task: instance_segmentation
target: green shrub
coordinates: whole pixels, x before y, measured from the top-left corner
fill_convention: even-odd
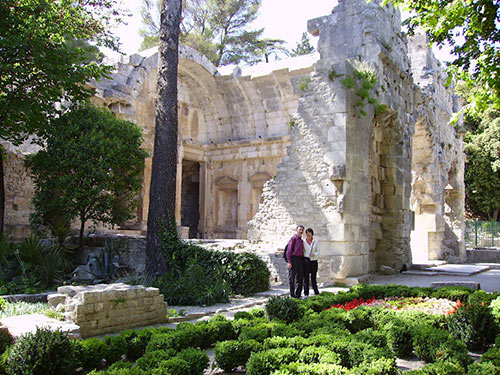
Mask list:
[[[157,368],[153,370],[152,374],[157,375],[191,375],[191,367],[187,361],[178,357],[174,357],[167,360],[162,361],[158,364]]]
[[[128,360],[135,361],[144,355],[146,351],[146,347],[151,338],[152,334],[152,330],[148,329],[142,330],[130,330],[122,331],[120,335],[124,338],[126,342],[127,350],[126,355]]]
[[[500,368],[500,347],[494,346],[496,347],[491,348],[484,353],[481,358],[480,362],[483,363],[490,363],[499,368]]]
[[[489,307],[481,304],[460,306],[455,313],[449,316],[448,321],[448,329],[453,336],[465,342],[465,343],[470,350],[482,350],[494,341],[499,329],[498,324]]]
[[[265,310],[261,307],[253,307],[255,308],[251,308],[248,312],[255,318],[265,318]]]
[[[474,290],[466,287],[458,286],[446,286],[434,291],[431,296],[435,298],[444,298],[452,301],[456,301],[458,300],[463,301],[467,301],[469,296],[474,293]]]
[[[350,375],[395,375],[399,374],[398,369],[396,365],[396,361],[392,358],[381,358],[376,360],[369,362],[362,363],[361,365],[352,369],[347,373]]]
[[[350,352],[349,348],[351,344],[349,336],[339,337],[332,335],[323,334],[323,335],[312,336],[308,340],[311,345],[320,346],[324,346],[340,355],[341,361],[341,365],[345,367],[351,367]]]
[[[425,366],[417,370],[413,370],[405,372],[405,375],[466,375],[465,369],[458,364],[454,362],[437,362]]]
[[[393,359],[394,355],[389,349],[385,348],[377,348],[371,345],[361,342],[351,341],[347,347],[348,356],[349,360],[347,367],[353,367],[358,366],[364,363],[368,363],[383,358],[389,359]],[[338,350],[332,349],[338,352]],[[340,353],[342,359],[342,354]]]
[[[500,318],[500,296],[495,299],[491,301],[490,306],[492,313],[497,320],[499,320]]]
[[[13,338],[10,334],[8,330],[4,328],[5,329],[0,329],[0,355],[4,353],[7,348],[8,347],[14,343],[14,339]]]
[[[437,329],[427,325],[421,325],[416,327],[413,338],[413,342],[414,354],[418,357],[427,362],[435,362],[437,353],[440,349],[443,343],[447,343],[450,338],[450,334],[446,331],[442,329]]]
[[[496,366],[492,363],[486,362],[482,362],[478,363],[474,363],[469,366],[467,370],[467,375],[500,375],[500,366]]]
[[[280,369],[273,372],[272,375],[305,375],[303,374],[312,375],[347,375],[349,370],[341,366],[335,364],[323,363],[318,363],[306,364],[299,362],[293,362],[286,365],[280,367]]]
[[[271,323],[262,323],[255,326],[243,327],[239,337],[240,340],[247,340],[251,339],[259,342],[263,342],[266,338],[271,337],[272,330],[273,324]]]
[[[4,298],[0,297],[0,311],[4,310],[6,306],[7,303]]]
[[[358,307],[358,308],[348,311],[347,315],[349,326],[348,324],[348,329],[353,333],[369,328],[373,327],[372,316],[373,308],[362,306]]]
[[[155,368],[159,366],[159,363],[163,361],[168,360],[176,356],[177,352],[172,349],[167,349],[165,350],[152,350],[147,352],[143,357],[139,358],[136,362],[136,367],[143,370],[147,371]]]
[[[79,365],[88,371],[95,369],[99,369],[102,365],[102,363],[105,358],[105,348],[102,341],[96,338],[91,338],[86,340],[76,341],[72,341],[73,351],[77,360]]]
[[[234,319],[236,320],[241,319],[245,319],[250,320],[254,318],[252,314],[246,311],[239,311],[234,314]]]
[[[320,347],[310,346],[312,347],[307,347],[303,349],[299,354],[299,360],[304,363],[325,363],[341,365],[341,358],[339,354],[334,352],[330,350],[325,347]]]
[[[280,368],[284,364],[290,363],[296,361],[298,358],[298,351],[291,348],[279,348],[277,349],[270,349],[270,350],[252,353],[246,365],[247,373],[249,375],[268,375]]]
[[[207,347],[219,341],[235,339],[237,335],[231,321],[227,320],[223,315],[219,315],[210,319],[206,325],[205,331],[206,333],[206,338],[203,339],[208,343],[205,345],[200,345],[203,347]]]
[[[243,319],[233,320],[232,323],[233,328],[237,337],[240,335],[244,327],[252,327],[263,323],[267,323],[269,322],[267,319],[263,318],[255,318],[251,320]]]
[[[288,297],[283,298],[281,297],[271,297],[267,302],[265,308],[269,319],[277,319],[287,323],[291,323],[300,319],[303,314],[300,309],[299,304],[295,299]]]
[[[189,366],[190,370],[189,369],[189,374],[194,375],[202,375],[204,371],[208,366],[209,362],[209,358],[203,351],[197,350],[193,348],[189,348],[181,351],[176,357],[179,358],[187,362]]]
[[[398,358],[406,358],[411,356],[413,351],[413,325],[406,320],[402,319],[393,318],[393,320],[389,322],[382,328],[385,332],[387,336],[387,341],[388,345]]]
[[[484,290],[478,290],[469,295],[467,300],[467,304],[480,304],[485,303],[483,304],[489,305],[496,298],[497,294],[485,292]]]
[[[271,336],[289,337],[293,337],[302,335],[302,332],[294,326],[278,323],[272,325],[271,332]]]
[[[66,334],[59,331],[53,331],[43,328],[38,328],[36,332],[23,335],[11,348],[8,353],[6,364],[6,370],[9,375],[58,375],[73,374],[75,370],[76,366],[71,343]]]
[[[382,331],[375,330],[372,328],[367,328],[354,334],[351,339],[357,341],[369,344],[375,347],[384,348],[389,348],[388,343],[387,336],[386,332]]]
[[[305,338],[300,336],[292,337],[284,337],[274,336],[276,337],[271,337],[264,340],[263,345],[263,349],[265,350],[279,348],[288,348],[286,347],[293,348],[299,350],[309,345],[309,340]]]
[[[217,363],[218,367],[227,372],[233,371],[235,369],[246,364],[252,352],[257,351],[261,348],[261,344],[254,340],[246,340],[244,341],[238,340],[221,341],[217,343],[214,350],[215,358],[215,362]]]
[[[103,339],[104,353],[104,357],[106,360],[107,366],[121,360],[123,355],[124,357],[127,352],[127,344],[125,338],[121,336],[108,336]]]

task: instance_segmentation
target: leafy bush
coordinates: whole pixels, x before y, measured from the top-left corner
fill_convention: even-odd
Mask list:
[[[163,375],[191,375],[191,368],[189,363],[185,360],[178,357],[173,357],[173,358],[166,360],[160,362],[155,370],[154,374]]]
[[[283,297],[271,297],[267,302],[265,307],[267,315],[269,316],[269,319],[277,319],[283,321],[287,323],[291,323],[300,319],[303,314],[301,310],[297,301],[289,297],[281,298]]]
[[[300,336],[292,337],[284,337],[274,336],[276,337],[271,337],[264,340],[263,345],[263,349],[265,350],[279,348],[288,348],[286,347],[293,348],[299,350],[309,345],[310,341],[305,338]]]
[[[372,313],[375,309],[367,307],[362,306],[355,309],[348,311],[347,316],[349,324],[348,327],[350,331],[354,333],[365,329],[373,327],[372,317]]]
[[[266,338],[271,337],[273,324],[271,323],[262,323],[255,326],[247,327],[243,327],[243,328],[239,336],[239,340],[247,340],[251,339],[259,342],[263,342]]]
[[[470,350],[482,350],[494,341],[499,329],[498,324],[489,307],[481,304],[475,304],[473,305],[461,306],[448,318],[448,328],[452,335],[464,342]]]
[[[6,306],[7,303],[4,298],[0,297],[0,311],[4,310]]]
[[[5,328],[0,328],[0,355],[4,353],[7,348],[8,347],[13,344],[14,340],[7,329]]]
[[[36,332],[23,335],[11,348],[8,353],[6,370],[9,375],[58,375],[73,374],[75,370],[76,366],[71,343],[66,334],[59,331],[53,331],[43,328],[38,328]]]
[[[173,349],[167,349],[165,350],[152,350],[147,352],[143,357],[139,358],[136,362],[136,367],[143,370],[148,371],[157,367],[163,361],[168,360],[176,356],[177,352]]]
[[[356,367],[349,371],[349,375],[395,375],[399,374],[396,364],[395,360],[392,358],[382,358],[369,362],[362,363],[360,366]]]
[[[499,368],[500,368],[500,347],[496,346],[492,348],[491,348],[484,353],[481,358],[480,362],[483,363],[490,363]]]
[[[290,363],[296,361],[298,358],[298,351],[291,348],[279,348],[260,352],[252,353],[247,363],[246,367],[248,375],[268,375],[280,368],[284,364]]]
[[[217,343],[214,350],[215,358],[215,362],[217,363],[218,367],[227,372],[229,372],[241,366],[245,366],[252,352],[260,349],[261,345],[255,340],[230,340]]]
[[[245,319],[249,320],[253,319],[253,315],[246,311],[239,311],[234,314],[234,319],[236,320],[241,319]]]
[[[105,357],[105,348],[102,341],[96,338],[91,338],[86,340],[76,341],[72,341],[73,351],[78,361],[78,365],[82,367],[88,371],[100,368]]]
[[[500,320],[500,296],[495,299],[491,301],[490,305],[491,311],[494,316],[497,320]]]
[[[153,332],[149,329],[145,329],[143,330],[130,330],[122,331],[120,335],[125,339],[127,348],[126,355],[128,360],[135,361],[144,355],[146,351],[146,347],[151,338]]]
[[[351,339],[355,341],[361,342],[372,345],[372,346],[382,348],[389,348],[387,336],[386,332],[382,331],[375,330],[372,328],[367,328],[367,329],[360,331],[353,335]]]
[[[415,355],[423,360],[427,362],[434,362],[441,357],[453,356],[453,353],[447,353],[447,347],[455,341],[447,331],[443,329],[437,329],[427,325],[421,325],[414,328],[413,345]],[[463,347],[459,348],[458,346],[454,345],[459,352],[455,354],[458,356],[467,350]]]
[[[177,356],[179,358],[187,362],[189,366],[189,374],[194,375],[202,375],[205,369],[208,367],[209,361],[208,355],[199,350],[193,348],[189,348],[181,351]]]
[[[341,366],[336,364],[322,363],[318,363],[306,364],[299,362],[293,362],[283,366],[278,370],[273,372],[272,375],[301,375],[305,374],[310,375],[349,375],[349,370]]]
[[[313,347],[307,347],[303,349],[299,354],[299,360],[304,363],[324,363],[335,364],[340,365],[341,361],[339,354],[334,352],[330,350],[325,347],[317,347],[311,346]]]
[[[467,375],[500,375],[500,366],[496,366],[492,363],[486,362],[482,362],[478,363],[474,363],[469,366],[467,370]]]
[[[411,357],[413,350],[413,325],[407,321],[403,319],[393,318],[393,320],[387,323],[382,329],[386,332],[387,338],[387,342],[392,351],[400,358]]]
[[[465,369],[458,364],[454,362],[437,362],[425,366],[422,368],[417,370],[413,370],[405,372],[405,375],[466,375]]]
[[[289,337],[293,337],[302,335],[302,332],[297,328],[293,326],[280,323],[275,323],[271,328],[271,336]]]
[[[265,263],[254,254],[244,253],[239,254],[228,252],[210,251],[194,245],[185,243],[179,238],[176,231],[175,224],[170,223],[169,227],[162,230],[161,237],[163,252],[169,268],[168,272],[154,281],[153,285],[158,287],[169,304],[178,305],[211,305],[221,302],[227,302],[231,294],[251,295],[255,293],[269,289],[269,281],[270,273]]]
[[[463,301],[467,301],[469,295],[474,293],[473,289],[461,286],[446,286],[437,290],[432,293],[432,297],[437,298],[444,298],[452,301],[456,301],[458,300]]]
[[[122,356],[126,355],[127,351],[127,342],[123,336],[108,336],[103,339],[104,355],[105,360],[106,358],[106,364],[109,365],[121,360]]]

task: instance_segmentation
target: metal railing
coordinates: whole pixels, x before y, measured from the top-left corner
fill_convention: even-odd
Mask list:
[[[489,248],[500,248],[500,222],[486,221],[481,221],[476,220],[472,221],[466,221],[465,237],[466,249]]]

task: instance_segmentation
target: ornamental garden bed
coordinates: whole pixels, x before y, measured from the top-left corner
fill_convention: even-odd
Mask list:
[[[163,327],[123,331],[117,336],[110,336],[100,340],[96,338],[71,342],[63,333],[44,330],[23,337],[14,344],[0,330],[0,350],[5,352],[2,356],[0,374],[90,374],[94,375],[201,374],[208,370],[209,360],[204,350],[213,348],[215,355],[215,365],[220,373],[243,371],[250,375],[332,374],[349,375],[396,375],[402,371],[396,366],[396,359],[415,356],[427,363],[422,369],[408,371],[404,374],[475,375],[500,375],[500,340],[499,336],[500,294],[492,294],[460,288],[412,288],[395,285],[381,286],[360,285],[338,294],[322,293],[318,296],[299,301],[288,298],[270,298],[265,308],[237,313],[233,322],[221,316],[197,323],[181,323],[175,329]],[[468,354],[470,350],[481,353],[480,361],[474,363]]]

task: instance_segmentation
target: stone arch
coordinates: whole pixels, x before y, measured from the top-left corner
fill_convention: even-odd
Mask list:
[[[407,199],[410,187],[409,173],[405,173],[405,169],[410,170],[409,151],[405,145],[405,134],[395,112],[387,110],[387,111],[375,117],[371,131],[371,142],[369,155],[371,195],[370,236],[370,271],[380,271],[382,266],[389,266],[395,271],[399,271],[409,265],[409,232],[408,228],[409,216],[408,203]]]

